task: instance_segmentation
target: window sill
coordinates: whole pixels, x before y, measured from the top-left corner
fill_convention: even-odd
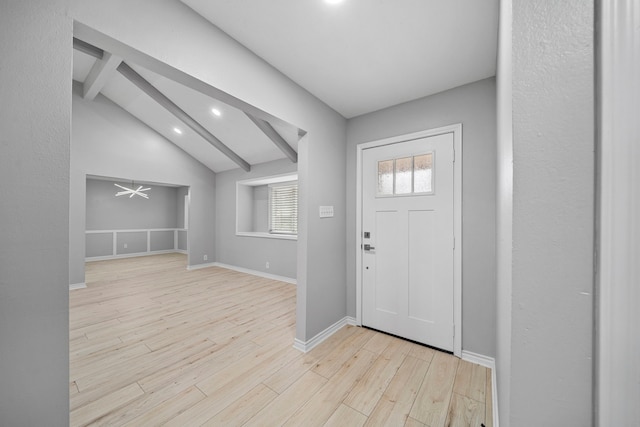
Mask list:
[[[264,232],[236,232],[236,236],[247,237],[266,238],[284,240],[292,240],[297,241],[297,235],[276,234],[272,234]]]

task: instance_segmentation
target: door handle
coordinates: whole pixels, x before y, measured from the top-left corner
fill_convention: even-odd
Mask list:
[[[375,247],[374,247],[369,244],[364,244],[364,250],[366,251],[375,250]]]

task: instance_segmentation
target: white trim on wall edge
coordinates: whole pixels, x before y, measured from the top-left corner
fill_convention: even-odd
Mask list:
[[[638,73],[640,69],[640,3],[635,0],[604,0],[596,3],[599,31],[596,31],[596,74],[599,78],[596,83],[598,104],[596,150],[597,165],[596,204],[596,269],[595,302],[596,309],[594,390],[595,398],[594,425],[598,427],[639,425],[640,415],[640,389],[638,385],[640,352],[636,327],[640,320],[637,304],[640,273],[636,260],[640,259],[640,246],[637,241],[640,228],[640,196],[637,167],[640,160],[638,145],[640,125],[636,117],[640,88]]]
[[[69,291],[80,289],[87,288],[87,287],[86,283],[82,282],[83,283],[69,284]]]
[[[284,276],[276,275],[255,270],[235,266],[216,262],[212,264],[218,267],[227,269],[256,276],[279,281],[292,284],[297,285],[297,279]]]
[[[356,326],[356,319],[350,316],[346,316],[341,319],[318,334],[309,340],[305,342],[300,340],[296,338],[293,345],[294,348],[305,353],[308,352],[328,338],[343,327],[349,325]]]
[[[108,260],[128,258],[157,255],[161,254],[176,253],[186,253],[186,251],[171,249],[169,250],[162,250],[150,252],[144,252],[125,254],[114,255],[91,257],[86,257],[85,262],[103,261]]]
[[[492,400],[493,422],[494,427],[499,427],[498,399],[497,390],[497,379],[495,358],[463,350],[462,353],[462,359],[468,362],[477,364],[491,369],[492,393]]]

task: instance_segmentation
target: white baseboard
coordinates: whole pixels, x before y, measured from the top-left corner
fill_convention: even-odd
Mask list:
[[[69,291],[74,290],[80,289],[87,288],[86,283],[82,282],[84,283],[69,284]]]
[[[360,326],[357,322],[356,318],[350,316],[346,316],[345,318],[348,325],[355,326]]]
[[[498,399],[497,390],[497,385],[496,366],[494,358],[463,350],[462,353],[462,359],[491,369],[492,393],[493,419],[493,423],[494,427],[499,427]]]
[[[297,280],[293,278],[286,277],[249,269],[216,262],[212,265],[219,267],[243,273],[250,274],[256,276],[279,281],[296,285],[297,284]]]
[[[191,271],[192,270],[197,270],[211,267],[215,267],[217,263],[202,263],[204,264],[189,265],[187,266],[187,270]]]
[[[188,251],[187,250],[177,249],[172,252],[188,255]]]
[[[318,334],[308,341],[304,342],[296,338],[293,347],[296,349],[301,351],[305,353],[308,352],[328,338],[343,327],[347,325],[356,325],[356,319],[352,317],[346,316],[324,330]]]
[[[160,250],[162,251],[145,252],[126,254],[113,255],[92,257],[86,257],[84,262],[89,262],[110,260],[119,259],[149,256],[164,254],[173,253],[186,253],[179,250]]]
[[[475,353],[464,350],[462,352],[462,359],[466,361],[480,365],[488,368],[495,369],[495,360],[494,358]]]

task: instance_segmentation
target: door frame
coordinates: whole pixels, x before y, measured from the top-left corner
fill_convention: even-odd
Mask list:
[[[428,137],[449,133],[453,133],[454,139],[454,182],[453,186],[454,196],[454,234],[455,238],[454,257],[454,299],[453,303],[454,323],[454,355],[462,358],[462,231],[462,124],[458,123],[442,127],[361,143],[356,146],[357,153],[356,192],[356,242],[362,243],[362,162],[363,150]],[[362,326],[362,250],[356,243],[356,324]]]

